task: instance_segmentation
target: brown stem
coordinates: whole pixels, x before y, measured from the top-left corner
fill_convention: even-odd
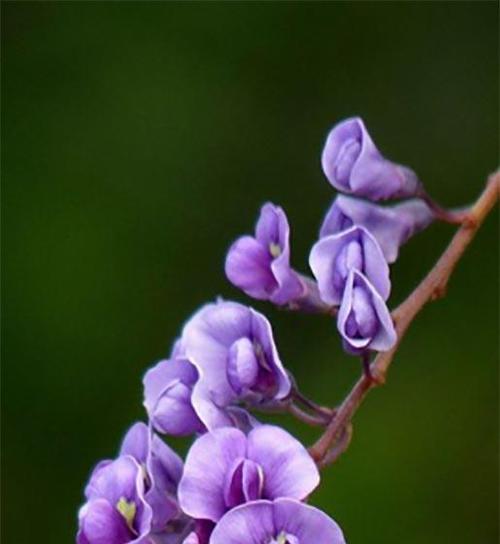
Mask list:
[[[325,427],[329,424],[329,419],[324,416],[320,416],[311,414],[303,410],[295,404],[289,404],[287,408],[288,412],[292,415],[297,419],[308,425],[315,426]]]
[[[352,439],[353,429],[352,423],[349,422],[343,430],[339,437],[338,441],[329,449],[323,458],[318,464],[320,469],[324,467],[335,462],[349,446]]]
[[[332,446],[341,436],[341,432],[349,423],[370,389],[385,382],[387,372],[402,339],[406,331],[413,320],[426,303],[444,295],[448,281],[454,269],[468,246],[473,239],[484,220],[495,204],[498,199],[500,190],[500,170],[491,175],[484,190],[476,202],[468,209],[466,218],[452,239],[446,250],[438,260],[435,265],[407,299],[394,310],[392,314],[398,339],[396,346],[388,352],[380,353],[370,366],[370,376],[363,374],[355,384],[336,412],[322,435],[309,450],[313,458],[322,466],[325,456]]]
[[[292,391],[292,397],[299,402],[320,416],[325,417],[329,419],[333,416],[333,410],[330,408],[322,406],[307,397],[297,389],[296,385]]]

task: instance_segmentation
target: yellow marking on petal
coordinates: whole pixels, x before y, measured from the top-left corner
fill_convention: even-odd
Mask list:
[[[286,534],[282,532],[282,533],[279,534],[277,538],[277,544],[287,544],[287,538]]]
[[[135,517],[137,509],[136,505],[133,501],[129,502],[122,496],[116,505],[117,510],[125,519],[130,530],[134,532],[133,524]]]
[[[272,242],[269,245],[269,251],[272,257],[275,258],[279,257],[280,256],[282,251],[280,245]]]

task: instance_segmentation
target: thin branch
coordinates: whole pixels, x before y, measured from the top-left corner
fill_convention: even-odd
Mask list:
[[[303,410],[295,404],[292,403],[287,406],[287,411],[297,419],[309,425],[314,426],[326,427],[329,422],[329,418],[322,416],[314,415],[307,412]]]
[[[327,452],[318,464],[319,468],[323,468],[328,465],[333,464],[344,452],[349,446],[352,439],[353,429],[352,423],[348,423],[344,428],[339,438]]]
[[[432,269],[407,299],[394,310],[392,314],[398,339],[396,346],[390,351],[379,354],[370,366],[370,375],[363,374],[358,380],[338,409],[322,435],[309,450],[313,458],[321,465],[325,456],[332,446],[342,435],[343,430],[349,425],[355,413],[371,388],[385,383],[387,372],[405,333],[414,318],[427,303],[443,296],[452,273],[467,247],[473,239],[482,223],[497,201],[500,191],[500,170],[491,175],[484,191],[468,211],[462,225],[455,234],[447,248]]]
[[[293,399],[296,400],[315,413],[320,416],[324,418],[330,419],[333,415],[334,411],[330,408],[322,406],[318,404],[304,395],[295,385],[291,394]]]

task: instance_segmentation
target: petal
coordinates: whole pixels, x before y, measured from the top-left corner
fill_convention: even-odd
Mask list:
[[[256,382],[259,370],[259,366],[253,345],[249,338],[244,337],[238,340],[230,347],[229,352],[227,371],[227,377],[232,387],[237,394],[241,394],[245,390],[251,388]]]
[[[210,539],[210,544],[267,544],[275,535],[275,531],[273,509],[273,503],[269,501],[255,501],[237,507],[231,510],[222,517],[215,527]]]
[[[185,325],[182,336],[182,343],[186,355],[197,368],[200,374],[200,380],[210,392],[214,401],[220,406],[226,405],[234,399],[235,395],[227,379],[227,360],[229,347],[238,339],[249,336],[251,329],[251,313],[249,308],[233,302],[220,301],[215,304],[209,304],[200,309]]]
[[[156,403],[165,389],[174,381],[180,381],[185,384],[191,385],[195,383],[198,377],[195,367],[186,359],[182,358],[172,359],[159,361],[156,365],[147,371],[143,379],[145,394],[145,406],[148,411],[153,410]]]
[[[320,230],[320,237],[336,233],[353,224],[361,225],[370,232],[377,240],[381,247],[387,262],[391,263],[396,261],[400,246],[404,244],[409,238],[429,225],[434,219],[433,213],[423,201],[415,199],[392,206],[383,206],[349,197],[345,195],[338,195],[326,215]]]
[[[254,238],[245,236],[235,241],[228,251],[225,263],[225,272],[229,281],[253,298],[267,300],[277,285],[270,268],[272,258],[267,248]]]
[[[113,505],[104,499],[97,499],[89,502],[80,510],[80,529],[78,537],[79,544],[87,543],[92,544],[122,544],[134,540],[134,535],[127,526],[126,521]]]
[[[120,450],[119,455],[130,455],[136,459],[139,464],[146,463],[149,450],[149,428],[142,422],[138,422],[130,427],[123,440]]]
[[[319,483],[319,472],[314,462],[302,444],[288,433],[279,427],[268,425],[262,425],[250,432],[248,436],[248,449],[247,457],[261,466],[264,472],[264,486],[263,497],[270,499],[285,496],[299,499],[303,499],[313,491]]]
[[[352,269],[347,281],[343,299],[339,311],[337,319],[337,326],[340,333],[348,346],[352,348],[354,354],[358,350],[368,348],[377,351],[387,351],[393,347],[397,341],[397,337],[390,313],[383,299],[366,277],[358,271]],[[361,320],[365,319],[367,310],[362,306],[364,305],[359,296],[359,292],[355,295],[355,288],[362,288],[365,292],[369,301],[371,308],[376,315],[377,326],[374,336],[360,337],[352,337],[348,328],[349,318],[352,312],[359,315]]]
[[[163,433],[181,436],[194,433],[202,430],[202,423],[196,415],[191,403],[192,386],[198,378],[198,373],[193,365],[186,359],[162,360],[145,374],[143,381],[144,385],[145,406],[151,421],[157,430]]]
[[[188,452],[184,468],[184,473],[179,485],[178,495],[181,508],[188,515],[197,519],[208,519],[217,522],[226,510],[224,498],[224,485],[228,474],[236,459],[245,457],[246,448],[246,436],[240,431],[233,428],[223,428],[204,435],[197,439]]]
[[[352,167],[354,163],[352,153],[346,153],[346,145],[353,149],[353,144],[357,143],[361,145],[362,134],[361,127],[359,118],[350,118],[334,126],[328,135],[322,153],[321,161],[323,170],[330,183],[337,189],[342,191],[351,192],[349,180]],[[357,149],[358,156],[361,149]],[[346,161],[347,156],[349,156],[349,160]],[[344,160],[341,159],[343,154]]]
[[[124,455],[111,462],[102,463],[98,465],[94,471],[86,488],[85,494],[88,499],[104,498],[114,505],[123,497],[128,500],[135,500],[137,492],[137,479],[141,472],[139,464],[130,456]]]
[[[229,407],[221,407],[214,402],[212,393],[206,384],[201,379],[193,388],[191,400],[195,411],[197,415],[207,430],[211,431],[222,427],[233,426],[233,421],[229,412]]]
[[[346,544],[342,531],[335,521],[318,509],[300,502],[286,498],[279,498],[274,503],[274,520],[277,531],[295,536],[300,544]]]
[[[268,248],[271,243],[278,244],[282,249],[288,230],[288,224],[286,216],[281,208],[269,202],[262,206],[260,213],[260,215],[255,228],[255,237],[262,245],[264,247]]]
[[[275,289],[270,298],[271,302],[278,305],[285,305],[301,297],[305,294],[306,289],[300,279],[298,274],[290,267],[289,260],[289,250],[287,246],[283,251],[280,256],[273,260],[271,264],[271,271],[278,285]]]
[[[373,235],[367,230],[362,227],[356,227],[360,231],[364,257],[364,266],[362,271],[379,294],[383,300],[387,300],[390,294],[391,288],[391,284],[389,276],[389,267],[379,244]]]
[[[288,396],[291,389],[291,382],[289,376],[282,363],[277,350],[273,335],[271,324],[264,315],[250,308],[252,319],[251,325],[252,335],[255,341],[259,343],[263,350],[265,357],[265,363],[274,376],[277,382],[277,389],[273,398],[280,400]]]
[[[361,350],[366,349],[372,339],[370,337],[366,338],[359,338],[355,336],[355,332],[351,330],[351,323],[354,301],[354,289],[355,275],[356,271],[352,269],[349,274],[346,283],[341,303],[337,317],[337,328],[344,341],[344,346],[352,349],[346,349],[356,355]],[[357,331],[357,326],[355,328]]]

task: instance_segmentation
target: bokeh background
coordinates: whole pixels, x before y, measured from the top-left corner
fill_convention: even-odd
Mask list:
[[[319,158],[325,135],[333,123],[352,114],[362,115],[379,147],[390,157],[415,167],[436,199],[451,207],[473,201],[498,161],[498,10],[495,2],[330,3],[4,2],[2,6],[3,143],[3,543],[72,543],[84,483],[94,462],[113,455],[129,423],[143,416],[141,378],[147,367],[167,353],[183,322],[199,305],[218,296],[249,301],[225,281],[222,265],[226,249],[235,237],[252,229],[260,204],[269,199],[285,207],[292,225],[293,263],[306,272],[308,251],[334,192],[321,173]],[[492,214],[457,270],[446,299],[428,307],[413,325],[400,350],[385,388],[374,391],[356,417],[354,438],[348,453],[326,473],[312,501],[340,521],[350,544],[496,543],[498,532],[498,214]],[[324,318],[293,315],[256,303],[272,319],[280,352],[306,393],[324,403],[337,403],[359,373],[359,362],[342,354],[333,323]],[[454,229],[436,224],[407,245],[393,269],[393,306],[413,288],[444,248]],[[317,433],[287,419],[282,422],[307,442]]]

